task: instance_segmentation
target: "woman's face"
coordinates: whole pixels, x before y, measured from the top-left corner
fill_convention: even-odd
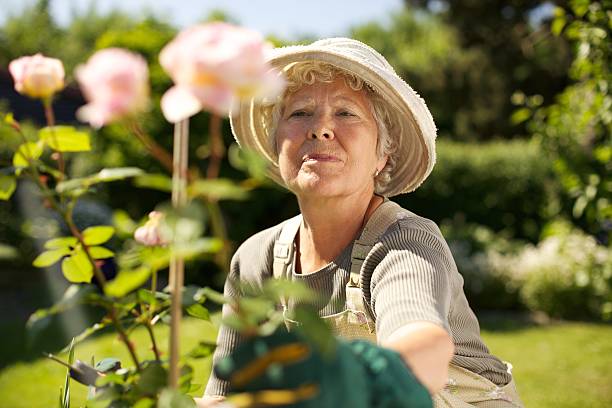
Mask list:
[[[365,90],[355,91],[346,85],[343,78],[336,78],[332,83],[317,82],[312,85],[307,85],[287,97],[284,110],[277,126],[276,139],[279,155],[280,173],[288,188],[298,196],[306,193],[310,197],[337,197],[360,193],[372,194],[374,189],[373,173],[385,166],[386,158],[378,159],[376,154],[377,140],[377,128]]]

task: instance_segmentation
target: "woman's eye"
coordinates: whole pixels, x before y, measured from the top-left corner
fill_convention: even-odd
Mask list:
[[[292,112],[290,115],[290,117],[298,117],[307,116],[308,114],[308,112],[304,110],[299,110]]]
[[[338,114],[340,116],[355,116],[352,112],[344,110],[343,111],[339,111]]]

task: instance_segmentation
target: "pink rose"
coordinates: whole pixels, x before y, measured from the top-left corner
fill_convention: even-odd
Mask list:
[[[60,60],[46,57],[39,53],[35,55],[22,57],[10,62],[9,66],[9,70],[13,78],[16,91],[33,98],[45,99],[50,97],[56,92],[63,89],[65,73],[63,65]]]
[[[160,56],[160,63],[176,84],[163,95],[161,102],[162,111],[167,120],[174,123],[191,116],[204,109],[226,116],[240,97],[257,97],[275,96],[283,90],[285,82],[276,72],[271,71],[265,59],[265,53],[271,48],[257,32],[225,23],[215,22],[186,29],[162,49]]]
[[[151,246],[166,245],[167,243],[161,235],[160,230],[160,223],[164,216],[164,214],[160,212],[156,211],[149,212],[149,219],[144,226],[137,228],[134,234],[135,240],[147,246]]]
[[[88,122],[95,127],[100,127],[111,122],[147,109],[149,97],[148,67],[144,58],[137,54],[118,48],[110,48],[96,52],[85,65],[81,65],[76,68],[75,74],[84,95],[88,103],[77,111],[77,116],[81,121]]]

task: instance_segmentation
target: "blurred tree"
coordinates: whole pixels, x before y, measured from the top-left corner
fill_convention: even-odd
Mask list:
[[[574,58],[569,72],[572,82],[558,95],[554,104],[537,109],[529,124],[531,129],[554,161],[554,168],[566,193],[565,214],[588,233],[596,235],[601,243],[609,244],[612,234],[612,76],[610,70],[612,63],[612,1],[572,0],[569,11],[556,7],[552,29],[555,34],[561,35],[571,41],[574,51]]]
[[[424,97],[433,113],[441,134],[461,140],[479,140],[500,137],[507,138],[526,134],[524,126],[511,123],[508,119],[513,109],[510,99],[513,92],[518,89],[530,94],[541,94],[545,102],[551,102],[553,96],[566,85],[569,54],[566,40],[550,35],[545,19],[537,18],[547,14],[542,1],[497,1],[479,2],[471,0],[448,1],[406,0],[405,10],[392,16],[388,28],[376,22],[354,28],[351,35],[371,44],[391,60],[399,75],[405,79]]]
[[[62,36],[62,31],[52,19],[49,12],[49,0],[39,0],[31,6],[27,8],[18,16],[11,16],[6,20],[4,25],[0,31],[0,64],[5,66],[13,59],[25,55],[30,55],[39,52],[49,55],[54,55],[61,46],[55,41],[49,41],[49,39],[54,39]]]

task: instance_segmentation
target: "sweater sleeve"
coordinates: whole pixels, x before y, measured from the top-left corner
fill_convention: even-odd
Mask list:
[[[388,231],[369,253],[366,263],[373,269],[370,282],[371,308],[376,318],[377,339],[382,342],[398,329],[409,323],[419,321],[429,321],[442,327],[450,334],[448,319],[451,295],[450,282],[450,270],[452,262],[452,256],[437,226],[433,222],[419,218],[417,226],[413,224],[403,225],[401,221],[392,231]]]
[[[220,327],[217,340],[217,347],[213,356],[213,367],[223,358],[230,354],[243,340],[241,335],[236,331],[222,324]],[[237,285],[240,275],[239,256],[237,251],[232,259],[229,273],[224,286],[224,296],[230,298],[235,298],[239,296]],[[216,377],[214,371],[212,371],[205,391],[205,395],[212,396],[225,396],[229,391],[229,383]],[[222,319],[227,318],[232,312],[231,308],[228,304],[224,304],[222,310]]]

